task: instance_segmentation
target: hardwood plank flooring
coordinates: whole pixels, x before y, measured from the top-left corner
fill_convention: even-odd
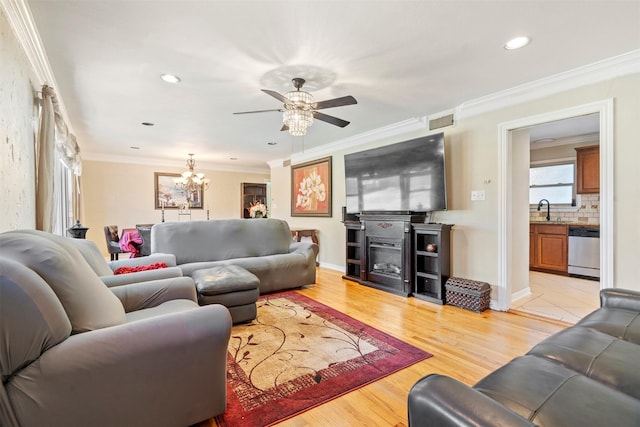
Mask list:
[[[343,279],[341,272],[318,268],[316,284],[306,287],[298,292],[428,352],[434,356],[359,389],[277,424],[282,427],[325,426],[407,426],[407,398],[409,390],[416,381],[429,373],[439,373],[451,376],[467,384],[471,385],[515,357],[524,354],[533,346],[548,336],[563,329],[563,325],[541,319],[488,310],[481,314],[451,306],[441,306],[414,298],[405,298],[371,288]],[[215,426],[215,421],[211,420],[199,426]]]

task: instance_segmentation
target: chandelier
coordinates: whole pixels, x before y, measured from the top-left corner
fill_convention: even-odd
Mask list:
[[[313,123],[314,118],[311,109],[312,96],[309,92],[298,90],[285,93],[284,95],[290,102],[285,104],[285,110],[283,114],[283,124],[288,127],[289,133],[294,136],[303,136],[306,134],[307,130]]]
[[[187,161],[187,166],[189,170],[182,173],[180,177],[174,178],[174,182],[176,186],[179,186],[187,192],[188,195],[208,188],[209,180],[205,178],[203,173],[194,173],[195,161],[193,158],[194,154],[189,153],[190,158]]]

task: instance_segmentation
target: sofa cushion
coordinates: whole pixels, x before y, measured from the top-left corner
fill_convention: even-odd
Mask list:
[[[69,337],[71,330],[71,325],[63,307],[53,291],[41,277],[32,270],[17,262],[6,258],[0,258],[0,338],[0,371],[3,382],[16,371],[38,358],[45,351]]]
[[[636,311],[617,308],[601,308],[588,315],[579,321],[577,325],[594,329],[604,333],[636,344],[640,344],[640,312]]]
[[[64,248],[43,232],[37,232],[21,233],[19,230],[0,234],[0,245],[2,256],[12,259],[23,264],[34,271],[44,279],[54,292],[62,304],[69,318],[74,333],[82,332],[120,324],[125,321],[125,313],[122,304],[98,277],[81,255],[78,250],[72,247]],[[58,236],[59,240],[65,238]]]
[[[549,359],[559,363],[572,370],[634,397],[640,400],[640,371],[637,364],[640,360],[640,346],[614,337],[592,329],[576,326],[564,330],[551,336],[534,347],[528,354]]]
[[[640,417],[640,401],[597,382],[550,360],[529,355],[516,358],[506,365],[493,372],[476,384],[474,388],[539,426],[578,426],[582,427],[636,425]]]
[[[217,261],[235,258],[254,257],[288,253],[292,240],[289,227],[286,221],[274,219],[249,220],[245,219],[221,219],[220,220],[179,222],[155,224],[151,232],[152,253],[162,252],[175,254],[177,265],[209,261]]]

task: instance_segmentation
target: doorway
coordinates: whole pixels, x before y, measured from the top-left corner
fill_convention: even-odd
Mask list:
[[[499,125],[499,259],[498,286],[498,308],[506,312],[511,306],[513,295],[519,296],[528,292],[529,276],[528,257],[523,256],[523,247],[529,239],[528,229],[523,226],[523,219],[528,218],[528,206],[514,202],[516,198],[513,182],[523,181],[521,174],[528,170],[528,155],[525,163],[521,163],[523,156],[519,155],[520,151],[513,141],[515,130],[564,119],[592,114],[599,113],[600,135],[600,195],[601,199],[600,210],[600,271],[601,277],[600,288],[613,287],[613,99],[601,101],[503,123]]]

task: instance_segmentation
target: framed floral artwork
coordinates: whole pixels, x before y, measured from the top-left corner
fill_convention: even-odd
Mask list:
[[[187,191],[175,184],[174,179],[179,178],[181,175],[177,173],[168,173],[154,172],[154,187],[155,209],[203,209],[203,193],[202,189],[192,192],[187,193]]]
[[[332,177],[331,164],[332,157],[324,158],[301,164],[291,166],[291,216],[332,217],[331,188],[331,181]]]

